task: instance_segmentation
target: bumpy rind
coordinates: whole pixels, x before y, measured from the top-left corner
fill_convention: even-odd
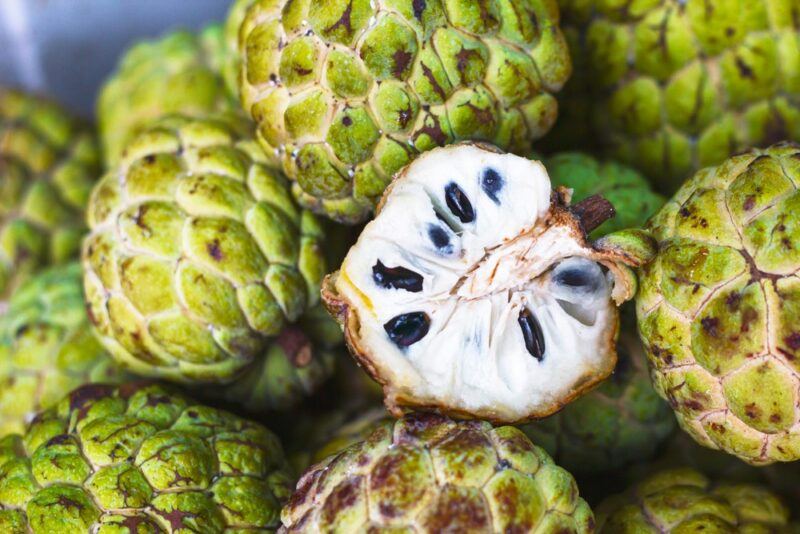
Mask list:
[[[22,433],[26,424],[36,413],[53,405],[73,389],[91,382],[118,383],[129,378],[113,360],[93,335],[84,304],[80,264],[72,263],[43,271],[23,284],[12,296],[7,312],[0,318],[0,436],[12,433]]]
[[[629,489],[626,493],[605,499],[596,509],[598,534],[610,534],[636,532],[691,532],[707,530],[718,532],[789,532],[789,510],[777,495],[764,486],[753,484],[714,483],[699,472],[688,468],[663,471],[652,475]]]
[[[570,532],[585,533],[594,531],[594,519],[588,505],[580,498],[572,476],[554,463],[546,453],[513,427],[493,428],[486,422],[459,423],[434,414],[416,414],[380,425],[364,440],[308,469],[299,481],[295,492],[282,512],[283,533],[317,532],[337,529],[348,532],[366,531],[370,528],[404,527],[426,532],[463,531],[504,532],[515,531]]]
[[[266,428],[223,411],[200,405],[159,385],[138,382],[118,387],[95,384],[74,390],[55,407],[36,416],[24,435],[11,434],[0,439],[0,531],[15,534],[47,532],[141,532],[186,531],[219,533],[237,530],[277,529],[280,507],[291,492],[291,478],[278,438]]]
[[[717,0],[711,4],[703,0],[674,0],[635,2],[611,2],[599,0],[560,0],[564,31],[575,61],[577,74],[566,86],[560,101],[563,120],[556,125],[556,149],[603,149],[610,155],[643,171],[661,191],[672,194],[691,173],[708,165],[716,165],[740,151],[785,140],[800,141],[800,6],[794,0]]]
[[[461,0],[396,1],[340,0],[323,3],[260,0],[249,7],[238,34],[242,65],[239,81],[242,103],[258,125],[260,144],[293,181],[296,196],[303,205],[341,222],[353,223],[367,219],[393,174],[423,151],[464,139],[486,140],[510,150],[528,151],[530,142],[547,133],[558,112],[554,96],[572,71],[566,45],[560,30],[557,3],[547,0],[466,2]]]
[[[85,233],[84,211],[92,188],[100,171],[99,155],[95,139],[89,128],[63,110],[58,104],[41,97],[0,86],[0,300],[6,300],[16,288],[38,270],[52,264],[63,264],[78,256],[82,237]]]
[[[683,429],[704,446],[721,449],[753,464],[800,460],[800,335],[797,331],[800,290],[796,274],[800,268],[798,217],[800,174],[800,146],[784,144],[730,158],[722,165],[701,170],[682,187],[672,200],[651,220],[650,229],[659,241],[659,252],[655,260],[640,270],[641,289],[637,298],[638,326],[653,368],[652,376],[656,389],[670,402]]]
[[[235,102],[226,88],[222,73],[227,72],[230,52],[226,49],[225,36],[221,25],[212,25],[197,34],[181,30],[155,40],[138,42],[123,55],[115,73],[105,81],[98,98],[96,112],[106,168],[114,167],[122,158],[124,149],[136,136],[159,119],[171,114],[203,116],[213,113],[236,112]]]
[[[117,360],[140,374],[182,382],[230,382],[250,363],[263,356],[271,337],[278,335],[287,322],[295,321],[319,300],[319,285],[326,268],[322,250],[323,230],[315,216],[295,205],[283,176],[265,165],[259,148],[251,141],[241,139],[224,121],[174,116],[163,120],[129,144],[121,164],[104,176],[92,194],[88,217],[92,231],[84,243],[83,258],[85,289],[91,319],[104,345]]]

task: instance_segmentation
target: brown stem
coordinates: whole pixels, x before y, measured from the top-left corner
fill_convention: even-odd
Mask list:
[[[583,229],[586,234],[591,232],[607,220],[615,216],[616,212],[611,202],[599,195],[593,195],[584,199],[570,207],[571,212],[576,216],[581,223]]]

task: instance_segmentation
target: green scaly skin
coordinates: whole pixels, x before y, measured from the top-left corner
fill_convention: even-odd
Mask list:
[[[185,383],[233,381],[251,362],[263,357],[272,338],[318,303],[320,282],[326,271],[323,249],[324,233],[316,216],[295,206],[286,179],[263,163],[263,155],[253,140],[241,139],[224,121],[174,116],[161,122],[129,144],[120,165],[102,178],[93,192],[87,214],[91,232],[84,244],[83,257],[86,296],[92,320],[103,344],[115,358],[137,373]]]
[[[326,459],[307,470],[281,515],[286,532],[359,532],[392,528],[430,532],[508,532],[519,531],[588,533],[593,531],[594,519],[588,505],[579,497],[576,485],[570,474],[553,463],[552,459],[516,428],[507,426],[495,428],[485,422],[456,422],[439,415],[418,413],[379,425],[366,439]]]
[[[53,102],[19,91],[0,87],[0,300],[5,300],[17,287],[38,270],[52,264],[63,264],[78,256],[81,240],[86,231],[84,212],[91,189],[99,173],[99,154],[91,131]]]
[[[0,436],[24,431],[25,424],[34,414],[53,405],[74,388],[92,382],[118,383],[127,378],[125,374],[114,362],[93,335],[84,304],[80,265],[76,262],[42,271],[24,284],[12,295],[7,312],[0,320]]]
[[[520,427],[531,440],[543,447],[557,463],[575,475],[594,475],[613,472],[627,465],[652,458],[660,445],[670,436],[676,425],[669,407],[654,390],[649,379],[646,359],[636,335],[624,330],[617,345],[618,362],[613,375],[594,390],[570,404],[553,416]]]
[[[645,177],[632,168],[612,161],[601,161],[587,154],[576,152],[564,152],[545,158],[543,162],[554,187],[561,186],[573,189],[572,205],[592,195],[599,194],[612,203],[616,212],[615,216],[602,224],[589,235],[593,240],[605,234],[629,228],[642,227],[650,216],[654,214],[666,201],[664,197],[652,190]]]
[[[38,414],[23,435],[11,434],[0,439],[0,531],[11,534],[84,533],[202,532],[212,534],[243,530],[275,531],[279,525],[280,506],[290,494],[291,480],[279,440],[267,428],[216,409],[200,405],[161,386],[139,382],[118,387],[94,384],[74,390],[54,407]]]
[[[185,31],[174,32],[156,40],[139,42],[124,54],[115,72],[105,83],[98,98],[96,112],[106,168],[118,165],[125,148],[138,134],[160,118],[172,114],[199,116],[222,112],[234,112],[236,105],[226,88],[220,72],[227,68],[229,53],[226,48],[223,27],[214,24],[197,34]]]
[[[714,534],[733,533],[790,533],[789,510],[779,497],[764,486],[753,484],[714,483],[700,473],[688,468],[662,471],[649,477],[629,489],[626,493],[608,498],[596,509],[599,534],[648,534],[701,532]]]
[[[688,176],[702,167],[719,164],[731,155],[756,146],[765,146],[784,140],[800,140],[800,4],[792,0],[577,0],[560,0],[564,31],[576,61],[577,76],[566,86],[561,104],[563,119],[556,127],[557,149],[590,149],[597,143],[613,158],[642,170],[662,192],[672,194]]]
[[[243,67],[239,79],[242,104],[258,125],[258,137],[264,150],[294,182],[294,193],[303,205],[340,222],[352,224],[367,219],[393,175],[421,152],[462,140],[483,140],[512,151],[527,152],[530,142],[543,136],[554,123],[558,111],[555,96],[570,74],[569,54],[559,27],[558,8],[553,0],[482,0],[478,2],[459,0],[337,0],[318,3],[256,0],[248,8],[237,38]]]
[[[800,460],[800,333],[797,328],[800,305],[800,284],[795,274],[800,266],[800,217],[800,146],[777,145],[733,157],[717,167],[704,168],[691,178],[651,220],[648,227],[660,245],[656,259],[641,269],[637,305],[638,327],[653,369],[652,376],[656,390],[671,403],[682,428],[701,444],[733,454],[752,464]]]

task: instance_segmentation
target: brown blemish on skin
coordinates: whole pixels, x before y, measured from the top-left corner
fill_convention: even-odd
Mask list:
[[[405,50],[397,50],[393,55],[394,66],[392,71],[394,76],[397,78],[401,78],[406,70],[409,64],[413,58],[413,54]]]
[[[352,24],[351,20],[352,10],[352,0],[350,0],[347,6],[343,12],[341,17],[331,26],[325,29],[325,32],[331,32],[335,30],[340,27],[345,27],[348,34],[352,34]]]
[[[703,329],[706,333],[712,337],[719,337],[719,319],[715,317],[704,317],[701,321],[701,325]]]

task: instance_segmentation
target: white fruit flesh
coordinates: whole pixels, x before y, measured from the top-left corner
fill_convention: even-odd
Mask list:
[[[560,407],[577,389],[609,373],[615,358],[613,347],[617,317],[611,294],[614,283],[612,272],[602,268],[580,232],[564,216],[554,216],[549,178],[541,163],[468,144],[428,152],[417,159],[393,184],[378,215],[367,227],[344,261],[335,290],[357,316],[357,343],[392,394],[414,399],[413,405],[443,407],[449,412],[473,414],[501,421],[513,421],[544,415]],[[405,314],[428,319],[427,333],[392,339],[389,323]],[[421,278],[421,286],[398,288],[375,277],[376,265],[384,270],[402,268]]]

